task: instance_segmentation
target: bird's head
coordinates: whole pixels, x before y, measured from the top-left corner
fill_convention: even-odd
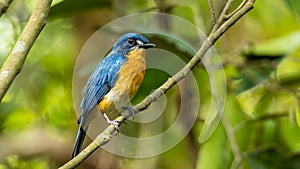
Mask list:
[[[131,51],[138,49],[145,49],[155,47],[155,44],[149,42],[149,40],[145,37],[137,33],[128,33],[123,35],[122,35],[115,44],[113,48],[113,51],[126,55]]]

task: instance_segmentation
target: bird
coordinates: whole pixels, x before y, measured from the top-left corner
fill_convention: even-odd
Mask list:
[[[119,109],[131,111],[130,112],[133,116],[137,111],[133,106],[125,106],[136,93],[138,90],[143,80],[146,69],[146,53],[145,49],[152,48],[156,46],[155,44],[150,42],[146,37],[138,33],[126,33],[121,36],[113,46],[111,51],[97,66],[88,79],[83,91],[83,97],[80,106],[81,110],[81,114],[78,120],[79,126],[73,149],[72,159],[80,153],[89,124],[89,123],[94,116],[91,112],[96,106],[98,110],[103,116],[109,125],[113,125],[117,131],[119,131],[118,122],[108,118],[107,114]]]

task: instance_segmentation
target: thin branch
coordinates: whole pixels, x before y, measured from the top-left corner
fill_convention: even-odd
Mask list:
[[[289,114],[289,112],[279,112],[281,113],[276,113],[264,115],[253,119],[250,119],[246,121],[244,121],[238,124],[234,127],[234,131],[236,132],[245,127],[249,125],[250,124],[251,124],[264,121],[267,120],[269,120],[283,117],[287,117]]]
[[[185,67],[180,70],[180,71],[170,78],[162,85],[138,104],[135,107],[139,112],[147,108],[150,104],[154,102],[161,96],[165,93],[174,85],[179,81],[186,77],[191,70],[200,62],[202,58],[208,50],[222,35],[225,32],[246,13],[253,8],[254,0],[252,0],[244,5],[241,9],[234,14],[227,20],[221,23],[218,28],[213,29],[208,37],[203,43],[201,47],[193,57],[186,65]],[[112,135],[115,131],[115,129],[111,124],[100,134],[96,138],[93,142],[89,145],[79,154],[74,158],[58,169],[67,169],[74,168],[78,165],[91,154],[99,147],[103,145],[110,141]],[[123,123],[126,118],[130,116],[130,113],[126,111],[122,113],[123,114],[115,119],[115,120],[120,122],[120,124]],[[224,16],[219,16],[223,17],[224,20]]]
[[[13,0],[0,0],[0,17],[6,12],[12,1]]]
[[[224,32],[228,30],[228,28],[232,26],[234,24],[244,15],[253,8],[253,4],[255,3],[255,0],[248,0],[248,1],[242,8],[229,18],[228,19],[221,15],[218,17],[222,17],[223,19],[223,21],[217,21],[221,23],[224,21],[224,23],[222,25],[217,23],[212,31],[213,33],[214,31],[216,35],[221,36]],[[217,27],[216,29],[216,25],[219,25],[218,29]],[[212,41],[213,44],[216,41]],[[216,38],[213,39],[217,40]]]
[[[52,0],[38,0],[31,16],[28,22],[16,43],[3,65],[0,71],[0,102],[15,78],[22,68],[26,58],[31,48],[44,26],[45,26],[47,17],[49,12]]]
[[[213,0],[208,0],[208,2],[210,10],[212,22],[212,26],[214,26],[216,23],[216,16],[214,8],[212,1]]]
[[[234,156],[234,160],[231,166],[231,168],[235,168],[240,169],[242,168],[242,152],[241,152],[239,147],[235,138],[234,131],[228,121],[225,117],[222,117],[222,123],[229,141],[230,146],[232,150]]]
[[[228,0],[223,9],[222,14],[226,15],[230,9],[234,0]]]
[[[229,14],[227,14],[225,18],[227,18],[225,19],[229,18],[238,11],[245,5],[248,0],[243,0],[241,4],[232,12]]]
[[[232,5],[233,1],[234,0],[228,0],[225,5],[222,11],[219,15],[215,25],[214,24],[212,32],[216,31],[220,26],[226,19],[226,17],[227,13]]]

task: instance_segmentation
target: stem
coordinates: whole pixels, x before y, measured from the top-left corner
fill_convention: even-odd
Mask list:
[[[212,22],[212,26],[214,26],[216,23],[216,17],[214,7],[212,1],[213,0],[208,0],[208,2],[210,10]]]
[[[39,34],[45,25],[50,8],[52,0],[38,0],[31,16],[28,22],[16,43],[0,70],[0,103],[4,96],[15,78],[20,72],[22,68],[28,54]]]
[[[233,129],[226,118],[224,116],[222,119],[222,123],[229,141],[230,146],[232,150],[234,156],[234,160],[231,168],[236,168],[241,169],[242,167],[242,152],[241,152],[237,142],[235,138],[234,130]]]

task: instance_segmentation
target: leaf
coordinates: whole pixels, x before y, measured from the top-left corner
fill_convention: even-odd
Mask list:
[[[211,137],[210,136],[209,141],[208,141],[203,144],[202,145],[198,155],[198,158],[196,166],[197,169],[212,169],[229,168],[228,159],[230,159],[231,154],[230,153],[230,149],[226,143],[226,135],[224,129],[223,129],[220,124]]]
[[[252,115],[255,110],[256,106],[260,101],[264,94],[266,93],[265,88],[263,84],[260,84],[256,86],[237,95],[237,99],[243,112],[247,114],[248,116],[252,116]]]
[[[291,88],[296,89],[299,87],[300,83],[300,68],[299,70],[300,64],[300,47],[299,47],[290,54],[278,65],[277,72],[276,71],[277,75],[279,81],[282,86]]]
[[[282,60],[286,62],[286,56],[289,56],[297,51],[297,48],[299,51],[300,43],[300,31],[296,31],[281,37],[275,38],[255,44],[251,44],[244,48],[242,52],[245,59],[244,64],[239,67],[240,75],[236,77],[241,80],[239,85],[236,90],[237,94],[251,88],[260,83],[263,82],[270,77],[271,73],[275,70],[278,64],[280,65]],[[279,74],[282,72],[278,69]],[[296,56],[300,55],[294,54]]]
[[[20,169],[26,168],[37,169],[45,169],[49,168],[49,166],[47,160],[47,159],[42,156],[41,156],[34,158],[30,158],[25,160],[20,158],[18,155],[11,155],[7,156],[5,160],[6,160],[6,165],[1,165],[0,163],[0,169],[6,169],[7,166],[7,168]]]
[[[285,91],[276,91],[275,93],[275,89],[270,89],[271,87],[271,83],[276,83],[274,82],[269,82],[266,84],[260,84],[251,89],[239,94],[236,98],[237,98],[239,104],[244,113],[251,117],[258,116],[269,113],[295,113],[295,111],[290,112],[292,111],[290,110],[296,110],[297,104],[297,98],[290,94]]]
[[[4,124],[4,127],[8,129],[22,130],[23,129],[27,127],[33,123],[31,122],[34,122],[36,118],[34,113],[26,109],[18,109],[20,110],[15,110],[15,111],[10,113],[10,114],[7,118]]]
[[[263,169],[268,169],[272,168],[275,169],[279,169],[281,168],[284,163],[285,158],[283,154],[277,150],[273,148],[266,148],[258,150],[257,151],[253,153],[248,156],[247,157],[245,161],[246,161],[247,168],[256,169],[256,168]],[[280,165],[281,167],[279,167]],[[270,158],[271,157],[273,158]]]
[[[288,118],[284,118],[279,121],[278,130],[279,139],[280,139],[284,147],[286,147],[291,154],[298,153],[300,150],[300,146],[299,142],[300,138],[299,132],[300,134],[300,128],[296,125],[294,123],[290,123],[289,119]]]
[[[299,105],[296,109],[296,119],[298,126],[299,128],[300,126],[300,110]]]
[[[270,91],[274,93],[274,85],[272,90],[272,84],[276,82],[280,86],[287,88],[290,90],[297,90],[299,86],[300,82],[300,55],[300,51],[299,40],[293,39],[292,35],[298,36],[300,39],[300,32],[295,32],[290,35],[270,41],[267,43],[260,43],[263,45],[258,45],[257,50],[253,50],[249,53],[255,53],[257,58],[267,55],[259,55],[264,52],[268,53],[268,55],[270,60],[273,56],[277,59],[279,57],[271,54],[282,55],[286,55],[286,57],[278,64],[277,69],[273,74],[263,73],[264,70],[271,66],[267,64],[263,64],[261,59],[257,59],[261,61],[256,62],[257,66],[256,71],[255,69],[249,70],[247,67],[246,70],[240,70],[241,74],[240,77],[243,77],[237,90],[239,92],[240,92],[237,98],[242,110],[248,115],[252,116],[258,113],[260,114],[263,112],[278,112],[279,110],[283,112],[290,112],[290,108],[295,106],[295,99],[289,93],[285,92],[276,91],[276,99],[274,95],[270,95]],[[281,49],[274,53],[270,52],[269,54],[268,51],[272,49],[272,44],[275,52],[278,44],[289,47],[282,51]],[[275,106],[273,102],[273,104],[269,105],[272,99],[276,102]],[[288,45],[280,44],[284,42],[292,45]],[[271,80],[276,76],[276,80]],[[264,66],[259,67],[260,63]],[[272,109],[272,106],[277,108]],[[286,42],[290,40],[290,43]]]
[[[296,31],[286,35],[268,40],[255,44],[251,44],[244,48],[243,52],[241,52],[245,55],[254,55],[258,57],[261,56],[265,56],[276,57],[288,54],[292,52],[299,47],[300,47],[300,31]]]
[[[293,12],[296,17],[298,17],[299,20],[300,14],[300,1],[298,0],[283,0],[283,1],[290,11]]]
[[[276,69],[269,66],[265,66],[258,64],[255,66],[247,64],[246,68],[245,66],[244,66],[239,69],[240,75],[236,76],[238,77],[239,80],[240,78],[239,84],[236,88],[236,93],[240,93],[253,87],[267,80],[270,76],[270,74]]]

